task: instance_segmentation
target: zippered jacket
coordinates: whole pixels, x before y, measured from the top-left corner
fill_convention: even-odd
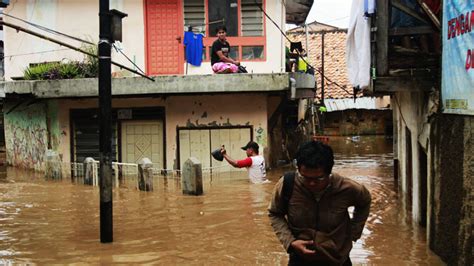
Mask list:
[[[297,239],[313,240],[312,237],[321,238],[328,238],[338,253],[337,260],[343,261],[347,258],[352,247],[352,241],[356,241],[361,235],[370,210],[371,198],[370,192],[364,186],[353,180],[336,174],[331,175],[329,184],[323,193],[313,193],[304,186],[303,181],[303,177],[296,173],[293,189],[289,202],[285,202],[282,196],[283,178],[280,178],[275,187],[271,201],[268,208],[271,224],[277,236],[287,252],[291,253],[290,244]],[[352,219],[350,218],[348,208],[354,206]],[[284,211],[287,203],[287,213]]]

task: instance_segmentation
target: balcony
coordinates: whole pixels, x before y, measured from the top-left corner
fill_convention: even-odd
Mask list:
[[[440,32],[436,25],[436,21],[437,17],[430,16],[418,7],[416,0],[411,0],[412,6],[408,5],[399,0],[377,0],[377,13],[372,22],[372,48],[373,66],[376,70],[376,76],[372,88],[372,92],[388,94],[399,91],[414,91],[412,90],[424,91],[429,90],[439,82],[440,62],[441,55],[439,46],[440,42]]]
[[[276,92],[289,90],[290,86],[290,73],[276,73],[274,74],[233,74],[219,75],[215,74],[207,75],[190,75],[184,76],[180,75],[160,76],[155,77],[155,82],[140,77],[120,78],[116,78],[112,79],[112,96],[160,95],[218,93],[255,92]],[[5,94],[20,94],[33,96],[35,98],[65,98],[98,97],[98,78],[83,79],[44,80],[36,81],[20,81],[4,82],[0,83],[0,90]],[[306,90],[314,87],[314,76],[300,73],[294,85],[297,90]]]

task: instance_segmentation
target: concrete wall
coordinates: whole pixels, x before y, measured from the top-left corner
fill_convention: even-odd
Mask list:
[[[446,262],[450,265],[473,265],[473,244],[472,227],[474,219],[473,215],[474,199],[474,146],[472,138],[474,131],[474,117],[470,116],[450,115],[440,115],[434,125],[435,129],[433,133],[435,168],[433,172],[434,180],[433,188],[434,192],[433,199],[434,203],[432,213],[430,231],[430,247]]]
[[[407,206],[412,212],[412,217],[418,224],[426,217],[427,238],[432,249],[446,262],[450,265],[472,265],[472,230],[474,198],[474,184],[472,180],[474,176],[474,147],[472,141],[474,118],[466,116],[437,114],[436,94],[431,94],[419,92],[397,92],[392,99],[392,104],[394,116],[396,159],[400,162],[399,173],[402,197],[407,197],[412,199],[411,205]],[[409,158],[407,146],[407,127],[411,134],[412,181],[407,179],[407,158]],[[427,156],[427,177],[426,184],[421,180],[420,169],[425,166],[420,165],[419,155],[424,152]],[[421,198],[421,191],[426,189],[426,198]],[[425,214],[422,205],[425,200],[427,204]],[[412,187],[410,192],[409,187],[410,183]]]
[[[392,121],[392,110],[361,110],[351,109],[353,110],[338,111],[327,113],[325,115],[325,123],[324,134],[327,135],[385,135],[383,134],[391,135]]]
[[[268,146],[267,117],[267,96],[264,94],[239,94],[237,98],[235,94],[229,94],[225,95],[199,96],[172,96],[164,98],[145,98],[113,99],[113,108],[135,108],[144,107],[161,106],[165,107],[166,141],[166,154],[167,168],[170,169],[174,167],[177,153],[177,127],[206,127],[248,125],[252,125],[254,130],[253,135],[254,140],[262,146],[261,151],[265,150]],[[59,113],[58,122],[58,127],[60,130],[60,136],[58,152],[61,154],[64,162],[70,162],[70,134],[71,134],[69,114],[69,109],[93,108],[97,108],[97,100],[93,99],[84,99],[80,100],[57,100]]]
[[[7,160],[8,164],[18,167],[39,170],[44,170],[44,156],[48,146],[48,137],[46,113],[47,111],[47,105],[43,102],[34,103],[30,105],[26,102],[18,106],[16,101],[11,103],[5,103],[4,108],[5,133],[7,156]],[[17,107],[13,109],[16,105]]]
[[[412,203],[409,209],[411,209],[414,220],[418,223],[421,219],[419,193],[419,167],[417,158],[419,157],[418,150],[418,136],[422,128],[422,111],[420,106],[423,106],[423,96],[419,93],[400,92],[394,95],[392,102],[393,111],[397,117],[398,124],[393,126],[397,128],[397,141],[398,159],[400,163],[400,183],[401,189],[405,194],[411,190],[411,195],[406,195],[410,198],[412,198]],[[412,180],[407,180],[407,163],[406,165],[407,155],[406,142],[407,135],[406,127],[410,130],[411,140],[412,176]],[[409,188],[410,182],[412,187],[411,189]]]
[[[3,12],[26,20],[79,38],[88,40],[94,43],[98,43],[99,23],[98,13],[99,9],[99,1],[70,1],[48,0],[41,1],[29,0],[20,0],[11,3]],[[5,77],[8,81],[12,77],[22,76],[25,68],[31,63],[38,63],[50,61],[75,60],[82,60],[84,55],[53,43],[15,30],[4,26],[5,36],[5,56],[11,56],[5,63]],[[135,63],[143,69],[145,56],[144,49],[144,28],[143,1],[127,0],[110,0],[111,8],[118,8],[129,15],[123,21],[123,44],[124,52],[131,58],[135,58]],[[56,35],[52,35],[33,27],[8,17],[4,17],[5,21],[15,24],[64,42],[80,47],[82,43]],[[128,64],[127,60],[113,50],[112,60],[124,64]],[[113,67],[112,71],[118,71],[117,67]]]
[[[85,0],[81,1],[72,1],[46,0],[42,1],[30,0],[20,0],[12,2],[3,12],[46,27],[96,43],[98,42],[99,19],[98,15],[99,7],[98,1]],[[5,62],[5,77],[8,81],[13,77],[23,76],[23,70],[31,63],[38,63],[50,61],[75,60],[82,60],[83,54],[70,50],[55,44],[21,32],[17,33],[14,29],[4,27],[5,35],[5,55],[9,58]],[[130,0],[111,0],[111,7],[129,14],[123,21],[123,41],[121,45],[129,58],[133,59],[141,69],[145,69],[145,60],[144,1]],[[263,62],[244,62],[250,71],[257,73],[263,73],[282,72],[284,65],[283,37],[272,23],[266,18],[266,49],[267,60]],[[266,0],[267,14],[274,19],[283,28],[285,27],[284,16],[285,12],[282,2],[278,0]],[[26,28],[68,43],[80,47],[82,43],[56,35],[52,35],[8,17],[4,17],[5,21],[22,26]],[[209,62],[205,62],[200,68],[190,67],[188,74],[206,74],[212,73]],[[127,60],[113,49],[112,54],[112,60],[126,65],[130,65]],[[122,72],[117,67],[113,67],[112,72]]]

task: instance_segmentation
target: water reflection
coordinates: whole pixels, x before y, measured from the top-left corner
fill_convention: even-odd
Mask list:
[[[73,184],[68,180],[56,182],[43,180],[41,175],[9,169],[8,179],[0,183],[0,264],[9,262],[46,264],[51,263],[146,263],[200,265],[232,265],[239,264],[286,265],[287,256],[270,227],[266,209],[274,185],[285,169],[269,171],[271,184],[251,185],[247,180],[245,172],[219,173],[205,176],[204,196],[182,196],[179,180],[175,178],[160,178],[156,180],[155,191],[151,193],[137,191],[132,180],[114,191],[114,242],[110,244],[99,244],[99,190],[95,187]],[[335,171],[360,181],[369,187],[373,196],[373,207],[363,238],[356,243],[351,256],[354,263],[387,264],[442,264],[440,260],[427,249],[424,230],[414,225],[404,209],[395,190],[392,174],[391,144],[382,138],[362,138],[357,142],[344,138],[330,139],[337,156]]]

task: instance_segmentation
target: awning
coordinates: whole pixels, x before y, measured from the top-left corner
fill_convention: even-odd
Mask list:
[[[354,103],[354,98],[334,99],[325,99],[324,103],[327,109],[327,112],[341,111],[353,109],[379,110],[390,110],[389,104],[390,102],[389,98],[371,97],[358,97]]]
[[[286,5],[286,23],[300,25],[304,23],[306,19],[313,4],[313,0],[287,0],[285,1]]]

